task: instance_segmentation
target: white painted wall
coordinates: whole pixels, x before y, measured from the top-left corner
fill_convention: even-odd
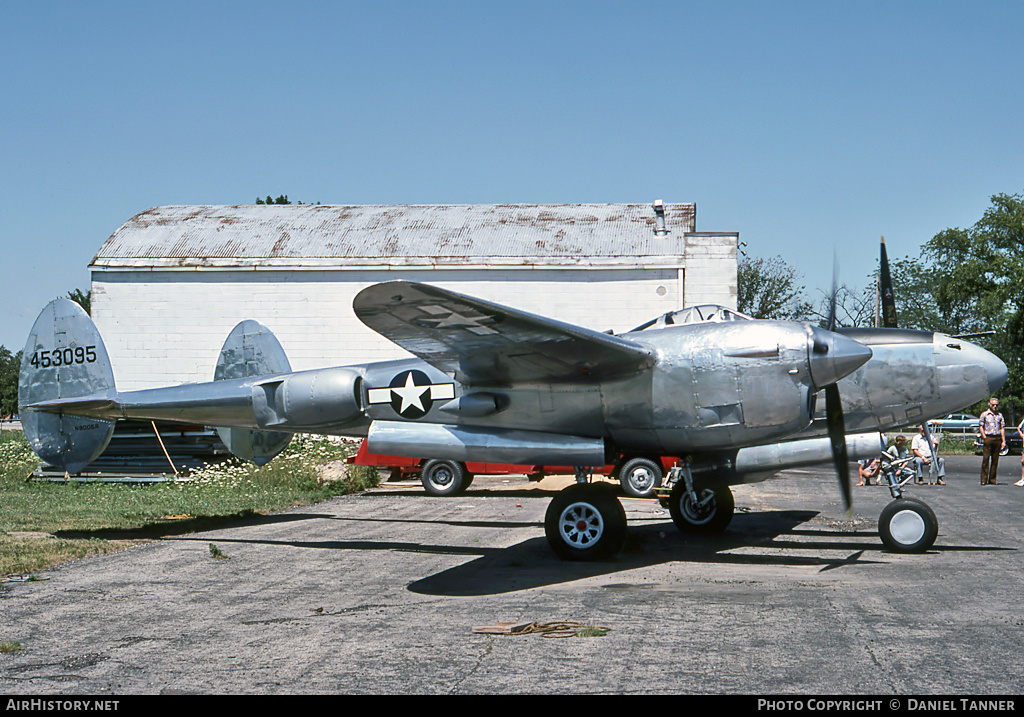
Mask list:
[[[716,252],[698,260],[693,269],[687,265],[684,290],[683,272],[676,268],[468,269],[447,268],[393,271],[356,270],[184,271],[93,271],[92,314],[108,349],[118,388],[124,390],[211,380],[220,348],[232,327],[242,319],[258,319],[276,333],[295,370],[408,357],[406,352],[364,326],[352,313],[352,297],[369,284],[396,279],[424,282],[593,329],[624,332],[663,312],[680,308],[680,296],[685,296],[687,304],[712,302],[735,306],[735,237],[730,262]],[[705,283],[711,290],[705,294],[699,290]]]
[[[737,234],[695,233],[687,235],[686,247],[684,296],[682,306],[690,306],[706,303],[717,304],[733,309],[737,308]]]

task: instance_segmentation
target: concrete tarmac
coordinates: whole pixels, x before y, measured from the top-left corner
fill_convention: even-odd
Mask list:
[[[198,534],[171,535],[112,555],[94,557],[42,572],[37,581],[0,583],[0,640],[16,640],[22,650],[0,655],[0,694],[65,695],[380,693],[397,694],[597,694],[672,693],[806,695],[1020,695],[1024,686],[1024,574],[1021,554],[1024,489],[1011,484],[1020,477],[1020,457],[1002,458],[1000,485],[980,487],[975,456],[948,456],[947,486],[912,486],[907,494],[924,499],[940,517],[939,540],[925,555],[888,553],[877,536],[877,517],[890,498],[886,487],[855,487],[853,514],[844,513],[831,469],[790,470],[765,483],[735,488],[737,512],[727,533],[713,538],[685,536],[655,501],[624,500],[631,530],[625,552],[607,563],[581,564],[558,561],[545,541],[542,518],[552,493],[571,479],[553,477],[534,485],[509,477],[478,477],[468,494],[450,498],[428,497],[416,483],[395,485]],[[604,637],[475,634],[474,625],[568,621],[608,628]],[[226,557],[212,557],[211,543]]]

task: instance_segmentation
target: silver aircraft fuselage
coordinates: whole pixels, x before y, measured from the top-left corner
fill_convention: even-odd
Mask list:
[[[673,324],[668,314],[652,327],[610,337],[430,287],[397,283],[368,288],[363,321],[425,357],[292,373],[278,341],[258,322],[241,322],[226,341],[212,382],[125,392],[116,392],[102,340],[87,317],[64,303],[53,303],[40,317],[26,347],[19,388],[23,419],[37,454],[50,462],[79,467],[91,461],[109,438],[112,420],[129,418],[205,424],[221,428],[231,451],[255,460],[270,460],[295,432],[367,437],[371,452],[428,458],[556,465],[602,465],[617,455],[672,455],[735,468],[743,463],[751,473],[780,465],[772,450],[751,451],[749,465],[737,457],[738,450],[827,435],[824,419],[815,414],[817,392],[837,383],[848,434],[885,431],[939,416],[986,398],[1006,380],[1006,364],[980,347],[936,333],[886,329],[833,332],[795,322],[736,319]],[[474,348],[448,340],[457,333]],[[792,455],[807,455],[803,447],[792,446]]]

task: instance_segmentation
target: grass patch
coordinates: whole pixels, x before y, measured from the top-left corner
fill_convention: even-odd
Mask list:
[[[946,455],[969,455],[974,453],[975,434],[943,433],[939,436],[938,453]],[[906,427],[902,432],[892,432],[885,434],[887,445],[891,446],[895,437],[902,434],[907,440],[907,449],[917,432],[916,426]]]
[[[358,444],[308,436],[296,436],[284,452],[262,468],[235,458],[194,472],[190,480],[144,485],[75,482],[48,483],[25,480],[38,463],[21,432],[0,432],[0,575],[30,573],[67,560],[122,549],[134,540],[205,529],[233,520],[296,506],[309,505],[337,496],[364,490],[377,484],[376,470],[358,467],[341,480],[321,480],[323,466],[352,454]]]
[[[21,647],[20,643],[12,640],[5,640],[0,642],[0,653],[11,653],[19,651]]]
[[[941,454],[950,454],[969,455],[975,453],[974,444],[975,436],[972,434],[966,436],[953,434],[941,434],[938,450]]]

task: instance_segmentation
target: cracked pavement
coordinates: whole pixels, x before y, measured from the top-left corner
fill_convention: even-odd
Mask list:
[[[388,484],[377,490],[193,534],[173,536],[47,570],[35,582],[0,582],[0,640],[17,640],[22,649],[0,656],[0,692],[11,694],[283,694],[316,693],[463,694],[481,693],[940,694],[1020,694],[1024,685],[1018,657],[1024,634],[1021,545],[1024,490],[1011,484],[1020,477],[1017,457],[1002,459],[1000,486],[978,486],[978,457],[949,456],[947,486],[913,486],[907,492],[928,502],[940,518],[938,541],[925,555],[887,553],[877,534],[877,516],[890,497],[885,487],[855,488],[853,514],[845,515],[831,470],[797,469],[761,484],[735,488],[737,513],[725,535],[709,538],[682,535],[656,501],[624,500],[631,532],[623,554],[606,563],[564,563],[555,558],[544,539],[543,515],[551,494],[570,479],[551,478],[534,485],[509,477],[478,477],[467,495],[449,498],[428,497],[416,483]],[[500,622],[562,621],[609,627],[606,637],[568,638],[474,634],[472,627]],[[215,544],[227,558],[213,559],[209,544]]]

